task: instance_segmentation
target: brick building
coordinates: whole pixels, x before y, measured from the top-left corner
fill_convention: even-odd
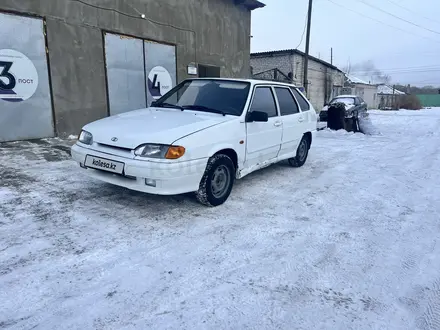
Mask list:
[[[303,78],[305,53],[292,48],[287,50],[271,51],[251,54],[251,68],[252,76],[257,79],[269,79],[272,75],[272,79],[284,81],[289,80],[297,86],[302,88],[304,85]],[[335,96],[339,94],[344,84],[345,77],[344,73],[335,66],[320,59],[310,56],[309,59],[309,71],[308,78],[309,82],[308,89],[308,97],[318,112],[333,96]]]

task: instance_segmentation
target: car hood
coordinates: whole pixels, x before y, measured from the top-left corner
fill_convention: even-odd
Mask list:
[[[93,141],[99,143],[120,147],[133,149],[145,143],[171,144],[175,141],[185,136],[232,119],[238,117],[232,116],[223,116],[219,114],[191,111],[187,110],[181,111],[177,109],[157,108],[152,108],[136,110],[98,120],[84,126],[83,129],[89,132],[93,135]]]

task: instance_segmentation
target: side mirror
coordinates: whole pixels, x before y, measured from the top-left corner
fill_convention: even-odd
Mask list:
[[[268,115],[266,112],[258,111],[253,111],[249,113],[247,118],[247,122],[267,122],[268,120]]]

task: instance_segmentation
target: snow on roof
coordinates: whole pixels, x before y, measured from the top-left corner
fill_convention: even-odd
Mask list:
[[[285,49],[283,50],[267,51],[251,53],[251,59],[253,58],[270,57],[276,55],[297,54],[304,57],[305,53],[297,49]],[[340,72],[344,72],[335,66],[323,60],[310,55],[309,54],[309,59],[310,59],[321,64],[329,68],[331,68]]]
[[[378,94],[393,94],[393,88],[387,85],[383,84],[382,85],[378,85]],[[402,95],[407,94],[403,92],[396,89],[394,89],[394,94]]]
[[[347,79],[351,81],[352,83],[363,84],[370,85],[370,83],[359,78],[353,76],[347,75],[346,74]]]

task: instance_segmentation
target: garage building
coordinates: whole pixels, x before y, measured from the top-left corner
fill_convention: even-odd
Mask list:
[[[265,6],[256,0],[132,0],[128,1],[106,0],[1,0],[0,5],[0,23],[2,30],[0,37],[0,141],[6,141],[77,134],[84,124],[107,116],[147,106],[185,78],[201,76],[248,77],[250,73],[250,33],[251,11]]]
[[[253,77],[257,79],[271,79],[267,76],[272,76],[272,80],[294,83],[297,87],[304,87],[303,74],[304,70],[305,54],[297,49],[289,49],[285,50],[280,50],[255,53],[251,53],[251,64]],[[308,75],[308,98],[314,106],[316,110],[322,109],[323,105],[327,102],[334,96],[339,95],[340,91],[344,84],[345,74],[335,66],[313,56],[309,56]]]

